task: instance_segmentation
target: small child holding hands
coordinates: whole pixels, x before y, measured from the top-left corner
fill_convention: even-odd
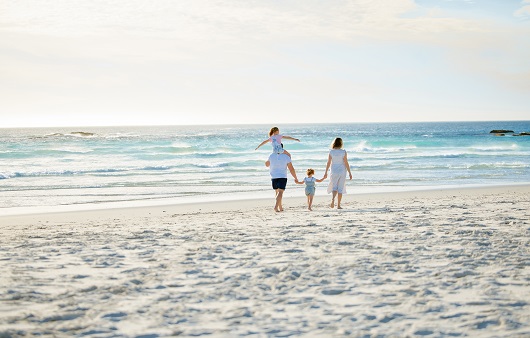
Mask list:
[[[313,198],[315,194],[316,187],[315,186],[315,182],[321,183],[320,182],[324,181],[325,178],[319,179],[315,179],[317,178],[313,177],[314,173],[314,169],[309,168],[311,169],[307,169],[307,177],[302,180],[304,181],[300,181],[296,180],[295,182],[298,184],[305,184],[305,193],[307,197],[308,206],[308,210],[312,211],[312,208]]]
[[[275,153],[279,154],[284,153],[290,157],[292,157],[290,153],[283,149],[282,142],[282,138],[286,139],[293,140],[300,142],[300,140],[289,136],[283,135],[281,135],[278,127],[273,127],[269,132],[269,138],[263,141],[255,150],[256,150],[266,143],[271,142],[272,144],[273,149],[273,153]]]

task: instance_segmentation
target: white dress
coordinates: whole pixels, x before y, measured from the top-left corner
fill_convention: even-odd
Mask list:
[[[330,154],[332,159],[331,166],[331,170],[330,181],[326,192],[330,193],[336,191],[341,194],[346,194],[346,185],[345,187],[346,179],[346,175],[347,171],[346,166],[344,162],[344,158],[346,154],[346,151],[342,149],[331,149],[329,154]]]

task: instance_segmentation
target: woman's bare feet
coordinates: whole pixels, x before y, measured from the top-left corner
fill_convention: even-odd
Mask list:
[[[330,205],[330,208],[334,208],[335,204],[335,202],[333,198]]]
[[[339,205],[338,204],[337,209],[344,209]]]

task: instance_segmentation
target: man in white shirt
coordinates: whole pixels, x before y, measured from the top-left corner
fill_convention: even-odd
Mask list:
[[[284,153],[279,154],[274,153],[269,156],[269,160],[264,163],[269,168],[272,182],[272,186],[276,193],[276,203],[274,209],[277,213],[283,211],[282,202],[283,192],[285,191],[287,183],[287,169],[288,169],[293,178],[298,181],[295,170],[292,164],[290,157]]]

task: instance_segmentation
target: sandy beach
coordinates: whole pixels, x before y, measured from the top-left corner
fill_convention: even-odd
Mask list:
[[[0,337],[155,337],[178,336],[252,337],[341,336],[364,337],[530,337],[530,185],[378,194],[345,195],[342,210],[330,209],[328,196],[316,196],[313,213],[306,210],[305,197],[291,197],[287,189],[283,214],[272,211],[273,199],[252,200],[0,217]]]

